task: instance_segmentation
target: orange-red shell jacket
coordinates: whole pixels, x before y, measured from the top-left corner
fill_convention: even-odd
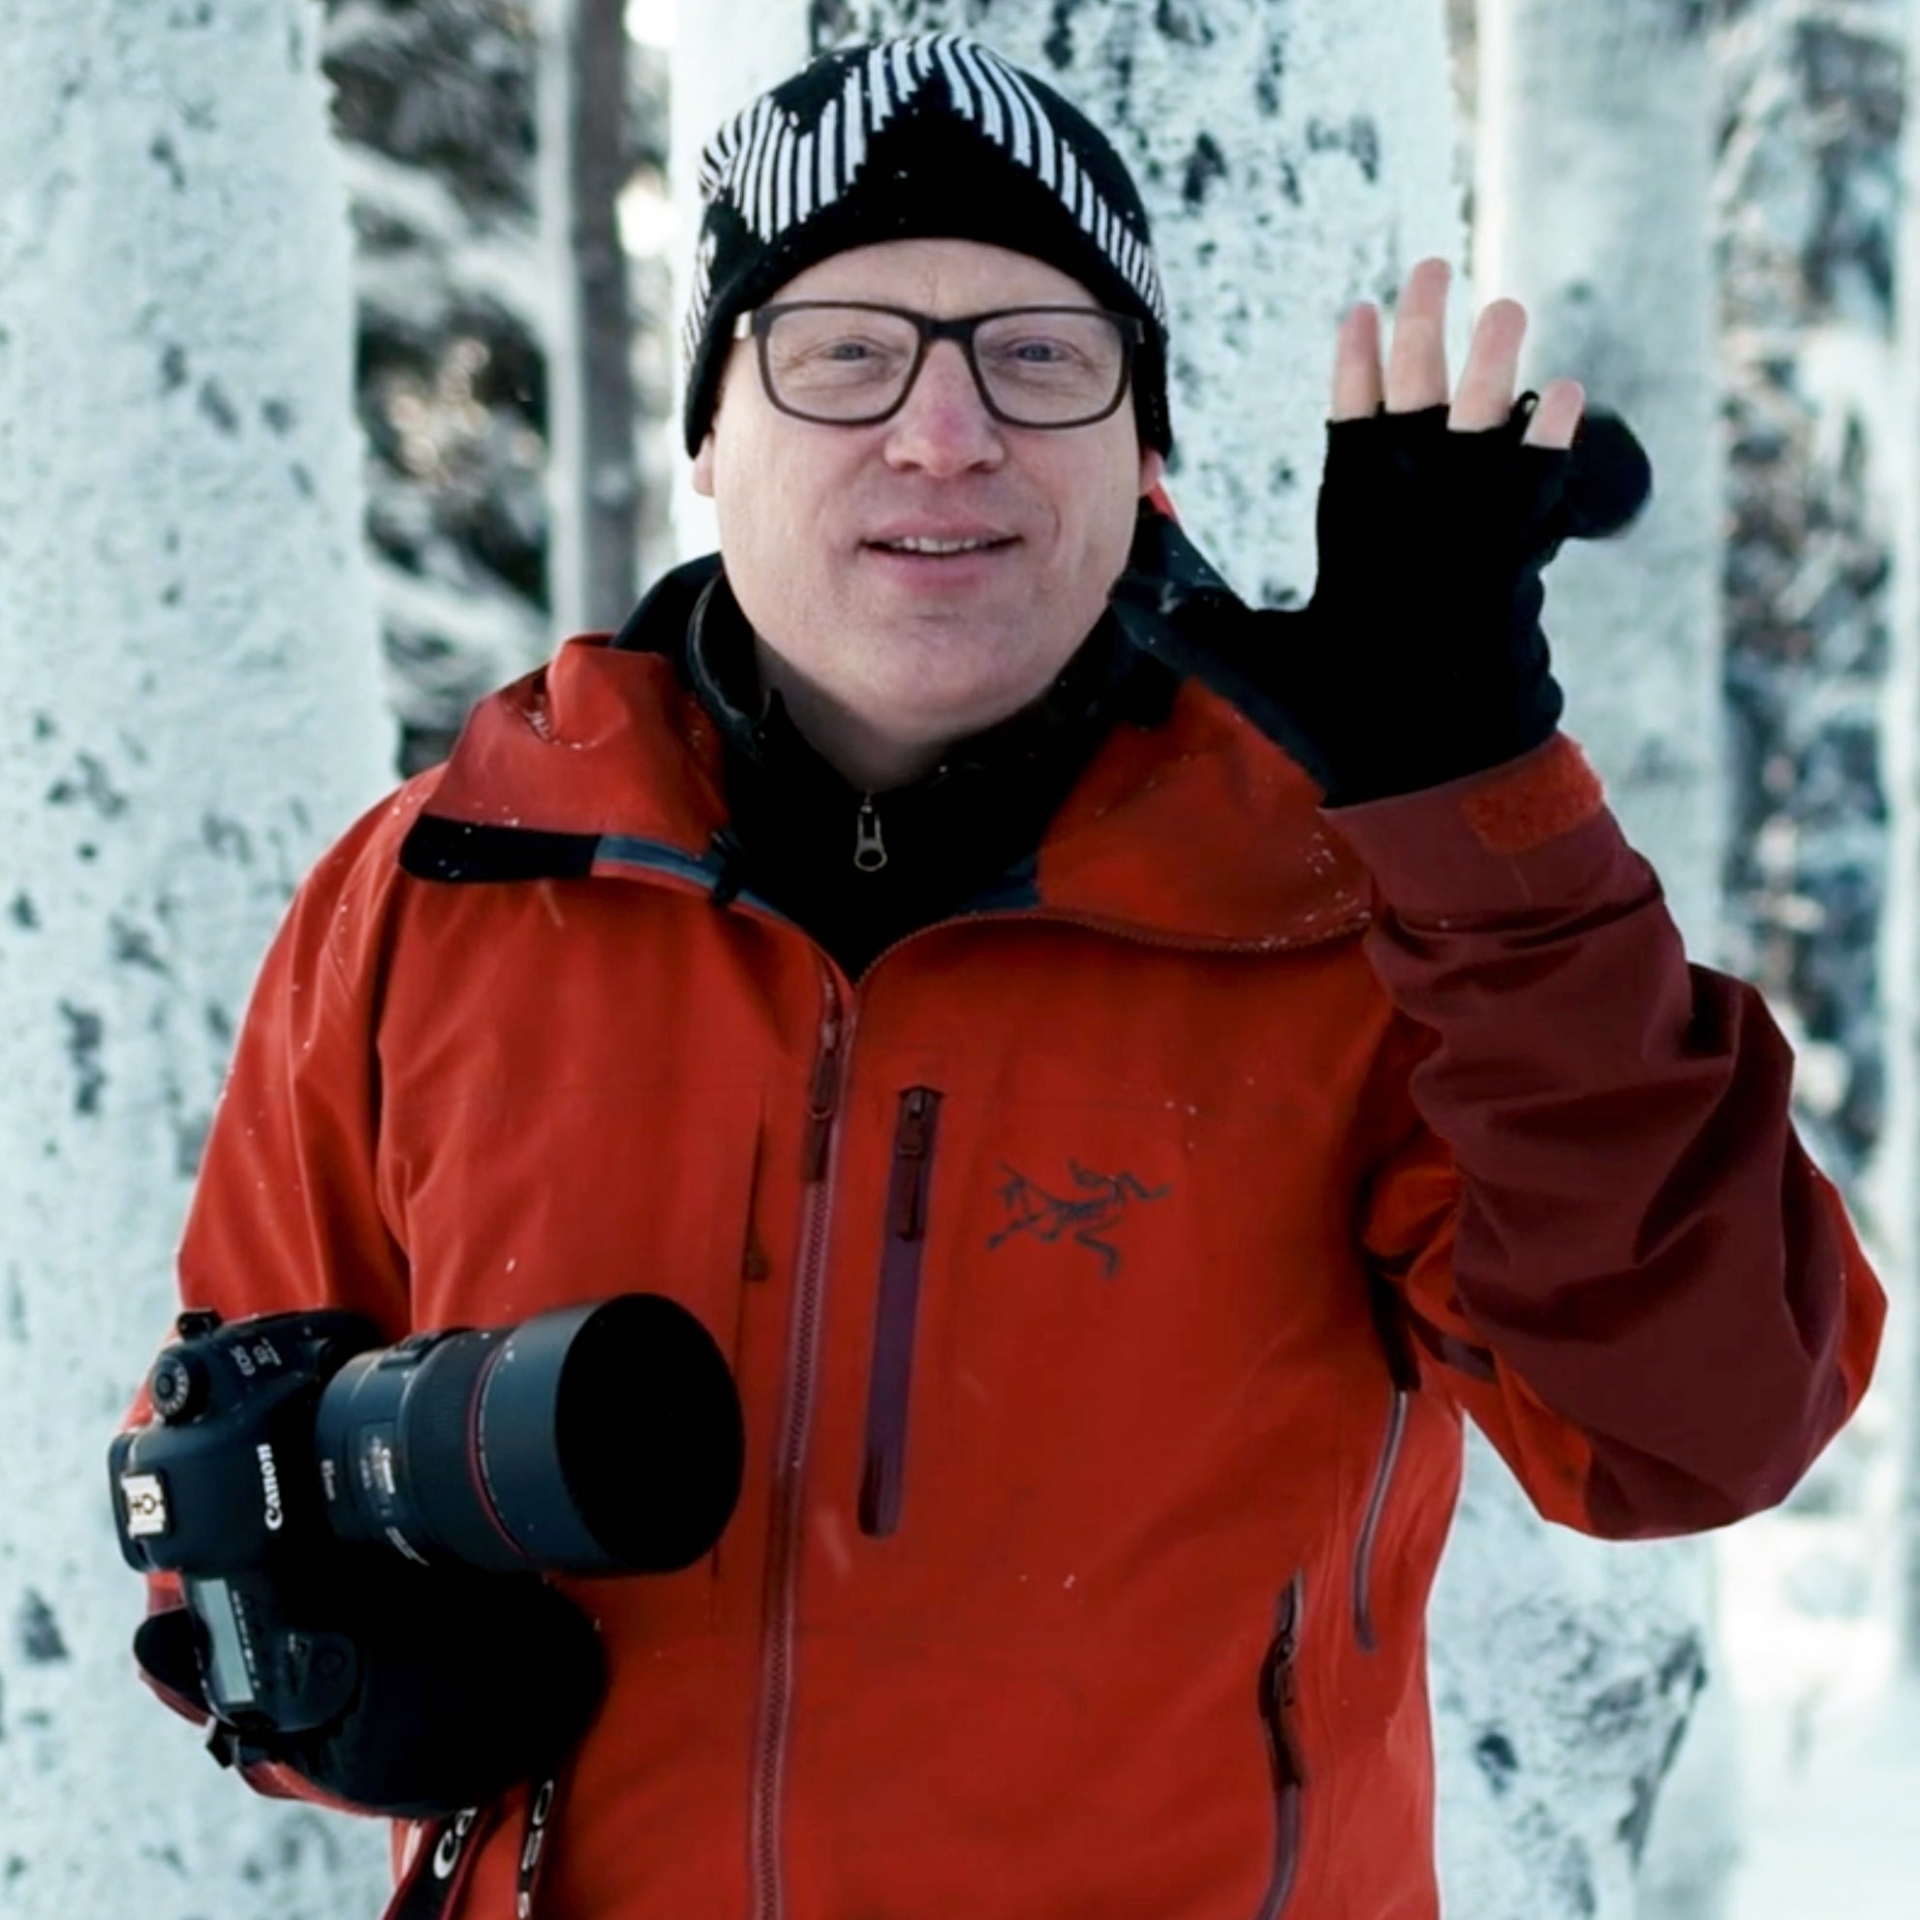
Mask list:
[[[1564,739],[1495,774],[1323,817],[1303,776],[1221,700],[1188,683],[1161,727],[1117,727],[1052,824],[1032,875],[887,951],[855,985],[793,924],[716,886],[723,805],[712,725],[663,660],[585,640],[480,709],[451,760],[363,819],[309,877],[267,962],[208,1149],[181,1261],[185,1298],[232,1315],[333,1302],[369,1310],[389,1329],[500,1322],[633,1288],[671,1293],[704,1318],[737,1369],[750,1446],[743,1500],[714,1554],[686,1573],[572,1584],[605,1633],[611,1688],[551,1828],[542,1912],[561,1920],[1430,1920],[1432,1771],[1421,1616],[1457,1488],[1463,1410],[1485,1428],[1547,1516],[1605,1535],[1644,1536],[1723,1523],[1780,1499],[1863,1392],[1883,1308],[1838,1205],[1789,1128],[1787,1050],[1750,988],[1687,965],[1657,889]],[[506,1920],[521,1828],[506,1817],[482,1850],[461,1914]]]

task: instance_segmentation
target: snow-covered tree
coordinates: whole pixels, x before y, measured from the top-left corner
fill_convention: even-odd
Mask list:
[[[172,1317],[172,1254],[184,1201],[251,975],[292,886],[324,841],[385,782],[392,735],[381,709],[352,414],[347,230],[317,66],[318,16],[306,0],[197,0],[193,6],[131,7],[104,0],[9,0],[0,77],[0,648],[12,692],[0,722],[6,875],[0,886],[0,1407],[0,1908],[13,1920],[288,1920],[378,1909],[384,1847],[378,1829],[250,1795],[200,1754],[197,1734],[145,1695],[128,1654],[142,1593],[114,1546],[104,1447]]]
[[[1731,522],[1726,573],[1727,686],[1734,769],[1730,918],[1735,964],[1762,984],[1799,1034],[1799,1106],[1829,1168],[1849,1184],[1871,1163],[1883,1123],[1887,1074],[1878,948],[1887,879],[1882,695],[1888,663],[1887,397],[1890,391],[1906,0],[1729,0],[1718,40],[1721,126],[1716,179]]]
[[[1717,311],[1710,229],[1713,76],[1705,13],[1697,0],[1617,0],[1605,7],[1570,8],[1547,0],[1480,0],[1478,165],[1473,247],[1476,278],[1484,288],[1522,299],[1532,316],[1525,373],[1579,377],[1594,400],[1623,412],[1648,447],[1657,477],[1658,505],[1617,542],[1572,546],[1554,563],[1552,597],[1554,655],[1583,744],[1599,766],[1630,837],[1656,860],[1673,911],[1698,955],[1716,953],[1725,840],[1718,585],[1722,481],[1717,445]]]
[[[1909,0],[1729,0],[1718,40],[1722,129],[1716,177],[1731,515],[1725,585],[1734,823],[1729,879],[1734,963],[1763,985],[1797,1039],[1796,1105],[1821,1157],[1842,1182],[1895,1293],[1910,1310],[1915,1237],[1914,889],[1911,822],[1914,707],[1902,700],[1890,588],[1894,541],[1916,510],[1899,477],[1911,473],[1911,418],[1889,404],[1911,380],[1897,341],[1900,136],[1907,110]],[[1789,1504],[1823,1537],[1850,1523],[1834,1604],[1858,1616],[1878,1595],[1893,1489],[1902,1315],[1874,1395]]]
[[[638,587],[639,532],[636,401],[629,283],[617,209],[635,158],[623,0],[572,0],[568,69],[572,80],[568,147],[571,188],[570,250],[577,295],[580,394],[581,626],[616,626],[629,610]]]
[[[1695,0],[1620,0],[1606,7],[1568,7],[1555,0],[1479,0],[1474,270],[1481,287],[1523,300],[1532,318],[1525,375],[1536,383],[1567,373],[1628,418],[1648,448],[1657,478],[1657,501],[1629,533],[1601,547],[1574,545],[1554,565],[1547,622],[1573,728],[1598,767],[1631,839],[1655,864],[1693,953],[1707,960],[1718,954],[1726,810],[1720,631],[1722,476],[1718,447],[1717,308],[1711,229],[1713,73],[1706,12]],[[1456,1559],[1436,1598],[1438,1660],[1485,1719],[1507,1687],[1500,1652],[1513,1646],[1514,1619],[1538,1613],[1541,1575],[1551,1617],[1570,1594],[1586,1637],[1616,1649],[1609,1684],[1656,1682],[1619,1725],[1636,1754],[1624,1778],[1604,1739],[1566,1741],[1556,1755],[1575,1805],[1612,1805],[1624,1848],[1526,1809],[1514,1783],[1480,1769],[1489,1798],[1472,1849],[1450,1847],[1454,1898],[1474,1914],[1529,1910],[1515,1855],[1576,1875],[1642,1867],[1638,1912],[1706,1920],[1719,1911],[1738,1841],[1727,1697],[1695,1725],[1694,1702],[1711,1675],[1724,1688],[1715,1651],[1711,1548],[1701,1540],[1621,1549],[1554,1535],[1551,1567],[1505,1567],[1499,1606]],[[1475,1475],[1461,1528],[1487,1524],[1478,1503],[1515,1506],[1520,1496],[1503,1474]],[[1558,1685],[1538,1696],[1547,1706],[1608,1691]],[[1677,1751],[1690,1763],[1667,1784]],[[1556,1637],[1562,1660],[1580,1650]]]
[[[1189,528],[1245,594],[1274,605],[1306,598],[1313,581],[1312,510],[1320,465],[1334,323],[1356,299],[1390,297],[1418,257],[1464,254],[1442,0],[790,0],[743,0],[722,10],[683,9],[675,71],[675,168],[684,195],[705,130],[818,48],[905,31],[960,27],[980,35],[1078,100],[1114,138],[1146,195],[1172,303],[1173,495]],[[1443,1873],[1458,1911],[1486,1920],[1630,1915],[1634,1862],[1666,1760],[1699,1683],[1701,1601],[1635,1607],[1655,1592],[1650,1564],[1567,1556],[1536,1519],[1512,1512],[1490,1452],[1477,1450],[1434,1663],[1442,1767]],[[1503,1620],[1509,1636],[1490,1668],[1483,1633],[1466,1634],[1467,1615]],[[697,505],[682,520],[690,545],[708,534]],[[1463,345],[1464,298],[1453,316]]]
[[[1910,5],[1905,53],[1906,88],[1896,334],[1888,452],[1893,511],[1895,605],[1888,713],[1888,787],[1893,799],[1888,935],[1883,944],[1888,987],[1891,1100],[1883,1152],[1889,1205],[1901,1204],[1901,1242],[1905,1255],[1905,1338],[1896,1337],[1886,1365],[1901,1393],[1905,1424],[1896,1609],[1903,1668],[1920,1681],[1920,1329],[1916,1329],[1913,1248],[1920,1239],[1920,1202],[1915,1195],[1915,1171],[1920,1168],[1920,5]]]

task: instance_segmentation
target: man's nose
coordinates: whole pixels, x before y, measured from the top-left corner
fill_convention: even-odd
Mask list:
[[[1006,453],[1000,427],[989,413],[958,342],[937,340],[931,347],[909,394],[889,423],[886,456],[890,464],[940,474],[998,465]]]

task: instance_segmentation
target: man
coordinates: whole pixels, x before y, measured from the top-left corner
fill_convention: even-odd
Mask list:
[[[728,1353],[747,1415],[746,1486],[715,1554],[669,1577],[561,1584],[597,1626],[606,1685],[562,1714],[579,1738],[559,1796],[532,1776],[469,1824],[416,1836],[404,1901],[478,1917],[510,1912],[523,1855],[545,1858],[542,1912],[602,1918],[1408,1920],[1436,1913],[1422,1611],[1457,1487],[1463,1414],[1484,1427],[1548,1518],[1617,1538],[1718,1526],[1781,1499],[1865,1390],[1882,1304],[1835,1198],[1791,1132],[1788,1052],[1749,988],[1686,964],[1652,874],[1625,846],[1559,716],[1538,620],[1540,567],[1581,520],[1577,386],[1515,406],[1521,310],[1492,305],[1449,393],[1441,263],[1414,269],[1385,364],[1372,308],[1341,326],[1314,602],[1291,617],[1240,607],[1158,508],[1167,421],[1165,312],[1139,196],[1106,140],[1046,86],[965,39],[933,35],[818,61],[724,128],[708,151],[686,423],[696,485],[716,501],[722,552],[661,581],[617,638],[588,638],[479,709],[452,758],[352,829],[307,882],[268,961],[210,1146],[181,1260],[184,1296],[229,1315],[335,1303],[405,1329],[505,1321],[641,1285],[690,1306]],[[435,1725],[541,1668],[545,1630],[488,1630],[483,1575],[385,1624],[409,1711],[362,1699],[338,1739],[255,1752],[264,1783],[415,1810],[437,1801]],[[367,1792],[369,1755],[399,1751],[415,1778]]]

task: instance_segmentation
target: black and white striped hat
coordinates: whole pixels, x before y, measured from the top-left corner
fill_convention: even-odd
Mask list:
[[[940,32],[826,54],[724,123],[702,153],[699,184],[704,211],[683,338],[689,367],[684,422],[688,450],[696,453],[711,422],[735,321],[808,266],[847,249],[904,238],[958,238],[992,244],[1040,258],[1078,279],[1104,306],[1142,318],[1148,333],[1134,364],[1133,389],[1141,443],[1165,452],[1171,444],[1166,388],[1166,303],[1144,207],[1120,156],[1088,119],[1052,89],[972,38]]]

